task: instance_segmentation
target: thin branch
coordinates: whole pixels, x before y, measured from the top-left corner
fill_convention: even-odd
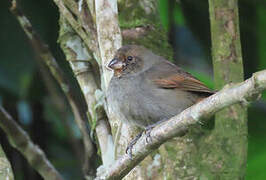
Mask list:
[[[44,179],[51,180],[61,180],[63,179],[56,169],[53,166],[47,158],[44,153],[38,146],[33,143],[29,136],[13,119],[4,109],[4,108],[0,106],[0,126],[6,134],[11,145],[21,153],[26,158],[29,163]]]
[[[74,34],[75,33],[70,26],[66,20],[66,19],[61,16],[60,21],[61,26],[60,27],[59,41],[62,49],[66,56],[66,60],[69,61],[71,67],[80,86],[85,98],[90,116],[90,123],[94,128],[94,124],[96,124],[95,128],[102,155],[102,159],[105,164],[109,162],[111,158],[107,152],[111,149],[108,145],[111,138],[111,134],[106,115],[103,108],[104,100],[103,96],[96,99],[96,92],[101,92],[96,82],[96,78],[97,76],[94,71],[96,70],[92,68],[90,63],[92,59],[87,49],[79,36]]]
[[[189,108],[185,110],[181,113],[162,124],[154,128],[151,133],[152,142],[146,143],[146,137],[142,136],[140,140],[136,143],[132,152],[133,156],[132,160],[127,154],[118,159],[111,167],[107,168],[104,174],[98,175],[98,179],[121,179],[132,169],[146,157],[150,153],[157,148],[162,144],[168,140],[174,137],[182,136],[193,126],[201,122],[199,120],[205,119],[213,115],[218,111],[224,108],[234,104],[239,103],[246,104],[247,102],[257,100],[261,92],[266,89],[266,70],[264,70],[253,74],[253,76],[245,81],[225,88],[213,95],[203,100]]]
[[[33,29],[32,26],[29,21],[17,7],[16,5],[16,1],[14,0],[12,3],[11,11],[15,16],[18,20],[21,26],[25,32],[29,39],[37,55],[43,60],[50,70],[52,74],[55,78],[59,84],[64,93],[67,98],[70,105],[74,114],[75,120],[81,132],[83,137],[83,141],[85,148],[85,153],[86,159],[90,159],[94,154],[95,152],[94,147],[91,140],[88,132],[87,123],[88,122],[86,114],[81,111],[81,108],[79,108],[80,103],[76,101],[74,97],[74,93],[72,89],[72,86],[66,78],[65,75],[56,61],[49,49],[47,45],[43,42],[41,40],[37,34]]]
[[[69,0],[65,0],[66,7],[63,0],[54,0],[58,7],[61,13],[61,19],[60,42],[62,38],[67,41],[66,43],[67,48],[63,48],[68,59],[79,83],[86,100],[91,118],[98,121],[95,129],[101,150],[101,153],[104,164],[110,162],[110,159],[114,159],[110,155],[109,150],[112,149],[110,145],[110,141],[112,140],[109,125],[104,111],[102,107],[96,108],[99,109],[95,112],[94,106],[99,103],[95,98],[95,92],[98,88],[95,82],[97,78],[91,71],[90,63],[92,64],[94,72],[99,67],[94,64],[93,58],[88,56],[90,51],[96,61],[100,65],[101,65],[101,60],[96,30],[95,23],[94,25],[95,19],[94,3],[92,0],[86,1],[80,1],[81,11],[77,10],[77,6],[76,3],[74,8],[69,5]],[[74,38],[67,38],[66,34],[72,29],[68,27],[68,22],[75,32],[80,36],[76,37],[72,34]],[[84,42],[89,49],[84,48],[82,43],[79,38],[80,37]],[[77,20],[73,17],[71,13],[67,8],[71,9],[76,16]],[[103,68],[100,66],[100,71],[102,75]],[[88,62],[80,62],[80,60],[85,60]],[[69,50],[75,53],[68,53]],[[71,47],[71,45],[76,45],[78,46]],[[85,54],[85,58],[83,52],[88,52]],[[63,21],[66,19],[67,23]],[[84,36],[86,32],[87,36]],[[105,135],[102,135],[104,131]],[[82,67],[83,69],[79,68]]]
[[[121,38],[119,26],[118,26],[116,1],[113,1],[112,4],[106,3],[111,7],[107,13],[99,6],[106,5],[103,1],[97,1],[98,8],[98,15],[104,13],[107,18],[105,22],[103,18],[97,18],[97,36],[96,33],[94,20],[95,14],[93,8],[89,7],[90,11],[88,11],[84,1],[81,2],[82,9],[81,16],[76,17],[88,35],[90,35],[88,39],[84,38],[79,32],[81,29],[77,28],[75,20],[62,1],[54,0],[58,6],[61,12],[62,17],[66,19],[72,27],[85,43],[89,47],[89,51],[92,51],[94,57],[97,61],[100,66],[100,71],[103,78],[101,85],[102,89],[105,91],[108,83],[106,83],[111,77],[111,72],[106,71],[105,65],[107,61],[121,45]],[[79,82],[86,99],[92,119],[96,118],[98,122],[96,127],[96,131],[99,142],[101,149],[102,158],[105,166],[114,160],[114,154],[110,151],[114,149],[109,126],[106,120],[105,113],[99,113],[97,110],[96,117],[94,111],[94,106],[100,102],[95,99],[95,93],[98,88],[95,84],[92,73],[86,70],[86,73],[82,73],[83,77],[76,73]],[[70,49],[76,54],[76,58],[69,59],[72,66],[71,66],[74,72],[79,72],[84,70],[80,70],[81,65],[85,70],[87,67],[86,63],[76,62],[74,60],[79,60],[93,59],[90,57],[85,57],[85,59],[79,59],[80,57],[84,58],[84,56],[79,56],[81,52],[78,47],[82,47],[78,37],[69,38],[66,45],[68,49]],[[114,21],[115,19],[114,24],[109,24],[108,28],[104,27],[105,23]],[[86,1],[89,5],[93,5],[97,2],[90,1]],[[105,43],[111,43],[111,47],[104,46]],[[99,51],[99,47],[98,42],[100,38],[101,44],[101,48]],[[105,36],[107,34],[105,33],[114,34],[109,37]],[[72,48],[71,45],[79,45]],[[60,27],[63,27],[67,24],[65,23]],[[100,31],[98,28],[102,28]],[[104,28],[107,31],[103,31]],[[105,42],[106,39],[109,42]],[[97,108],[101,111],[101,108]],[[103,102],[100,103],[104,104]]]

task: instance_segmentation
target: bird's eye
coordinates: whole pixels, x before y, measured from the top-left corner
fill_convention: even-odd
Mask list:
[[[127,59],[129,61],[130,61],[134,58],[132,56],[128,56]]]

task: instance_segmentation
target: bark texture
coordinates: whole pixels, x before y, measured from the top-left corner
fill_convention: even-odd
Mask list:
[[[246,108],[240,104],[237,104],[217,113],[215,117],[215,127],[211,135],[205,141],[209,150],[204,153],[203,174],[209,179],[244,179],[245,175],[247,152],[247,113]],[[239,29],[238,0],[229,0],[225,1],[213,0],[209,0],[209,7],[211,27],[212,46],[212,50],[214,74],[215,87],[218,89],[229,83],[241,82],[244,78]]]
[[[14,180],[13,172],[9,161],[6,156],[0,144],[0,179],[7,180]]]

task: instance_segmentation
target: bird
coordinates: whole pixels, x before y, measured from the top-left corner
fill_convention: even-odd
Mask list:
[[[110,106],[110,109],[123,119],[124,123],[126,123],[140,127],[144,131],[149,131],[155,126],[163,122],[180,113],[187,108],[207,97],[215,93],[199,80],[176,65],[165,59],[164,57],[157,55],[143,46],[137,45],[125,45],[116,51],[116,52],[112,60],[108,63],[107,68],[113,71],[114,73],[107,90],[107,101]],[[131,155],[133,146],[141,136],[142,132],[130,142],[126,151]]]

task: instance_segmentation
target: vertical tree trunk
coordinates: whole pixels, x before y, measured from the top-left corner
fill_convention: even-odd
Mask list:
[[[5,154],[0,144],[0,179],[7,180],[13,180],[14,178],[12,169],[10,163]]]
[[[206,174],[210,174],[209,178],[213,179],[218,177],[224,179],[244,179],[245,175],[245,171],[247,154],[247,115],[246,108],[239,104],[230,107],[216,114],[215,119],[215,129],[209,137],[209,143],[211,150],[206,158],[209,159],[203,166],[206,171]],[[212,45],[212,50],[214,73],[214,79],[216,88],[218,89],[222,88],[225,84],[243,81],[244,76],[241,49],[239,28],[238,5],[238,0],[228,0],[224,1],[216,0],[209,0],[209,7],[211,27]]]

